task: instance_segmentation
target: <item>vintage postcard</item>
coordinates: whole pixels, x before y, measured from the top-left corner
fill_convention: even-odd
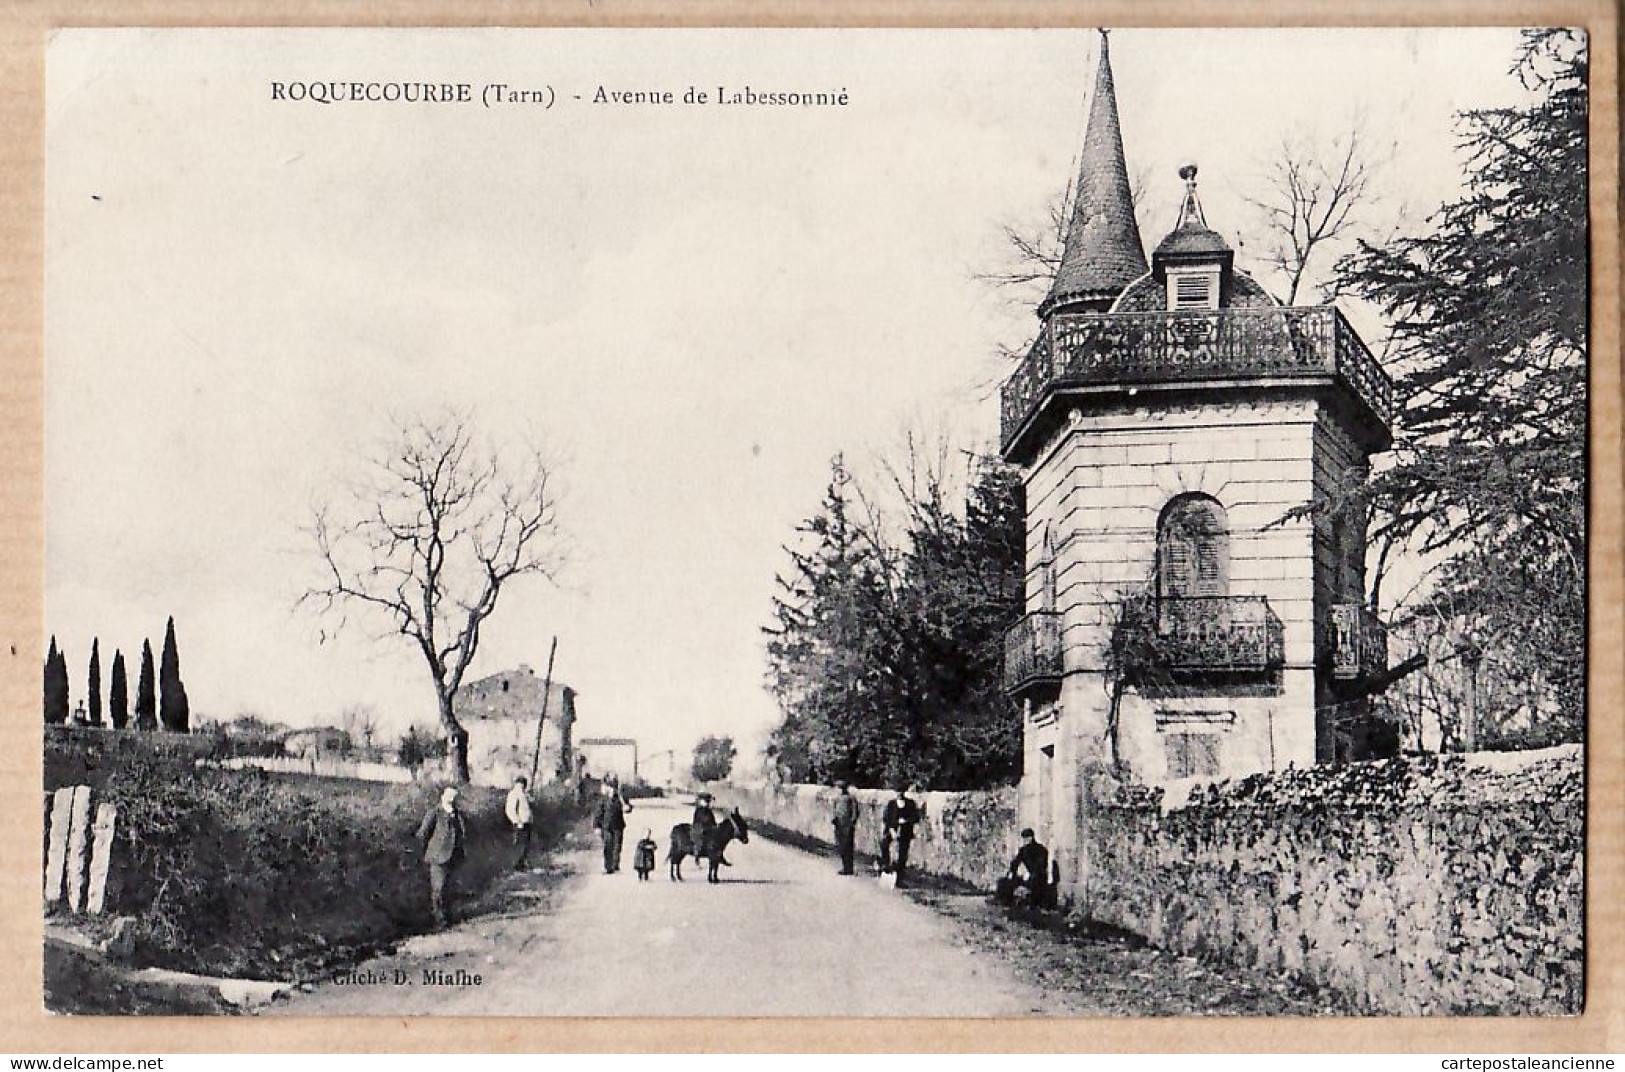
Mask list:
[[[1510,27],[924,29],[57,29],[45,49],[45,631],[41,646],[44,1006],[54,1014],[280,1017],[1571,1017],[1585,1012],[1591,47],[1584,28]]]

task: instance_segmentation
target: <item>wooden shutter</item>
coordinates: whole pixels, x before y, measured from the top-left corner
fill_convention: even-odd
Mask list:
[[[1194,777],[1215,777],[1219,774],[1218,736],[1208,733],[1170,733],[1164,737],[1168,779]]]
[[[1159,594],[1165,598],[1183,598],[1225,595],[1228,587],[1228,535],[1222,507],[1214,500],[1204,497],[1193,496],[1173,502],[1166,510],[1159,529]]]
[[[1183,598],[1193,594],[1194,584],[1196,549],[1181,525],[1174,525],[1166,532],[1163,541],[1161,590],[1163,596],[1170,598]]]

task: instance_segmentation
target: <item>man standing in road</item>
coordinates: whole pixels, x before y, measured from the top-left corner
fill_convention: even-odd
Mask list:
[[[904,787],[899,785],[894,799],[888,802],[883,814],[882,869],[894,871],[900,886],[908,860],[909,849],[920,814],[918,806],[908,795]],[[891,850],[895,843],[896,855],[892,858]]]
[[[607,781],[603,784],[599,802],[595,811],[593,825],[599,832],[603,841],[604,874],[611,874],[619,871],[622,842],[626,825],[625,813],[633,809],[631,805],[622,798],[618,785],[613,781]]]
[[[458,793],[456,788],[447,786],[442,792],[439,804],[428,812],[417,831],[417,836],[423,847],[423,856],[428,868],[432,911],[437,927],[444,928],[450,924],[450,916],[447,905],[447,890],[454,870],[465,855],[466,830],[463,818],[456,804]]]
[[[516,777],[506,800],[505,813],[513,831],[513,841],[517,851],[513,866],[515,872],[525,871],[528,866],[528,853],[531,841],[533,817],[528,794],[528,779],[523,775]]]
[[[855,875],[854,859],[855,855],[855,835],[858,816],[857,800],[851,795],[848,783],[844,780],[837,780],[836,785],[838,793],[833,810],[833,822],[835,837],[841,860],[840,875]]]

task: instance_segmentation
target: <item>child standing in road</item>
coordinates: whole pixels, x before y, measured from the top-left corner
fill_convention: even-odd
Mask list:
[[[647,881],[654,868],[657,846],[652,837],[652,830],[646,828],[641,839],[635,846],[634,863],[634,868],[640,881]]]

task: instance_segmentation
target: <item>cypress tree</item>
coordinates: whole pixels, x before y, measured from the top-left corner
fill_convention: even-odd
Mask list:
[[[45,662],[43,684],[44,721],[48,724],[65,724],[69,716],[69,684],[65,658],[58,649],[53,635]]]
[[[99,639],[94,637],[88,671],[88,723],[93,726],[103,726],[101,698],[101,678],[99,654]]]
[[[42,680],[43,706],[43,721],[47,724],[53,723],[53,708],[52,679],[57,651],[53,634],[44,662]]]
[[[112,726],[116,729],[122,729],[127,725],[129,716],[128,710],[127,677],[125,664],[121,651],[116,651],[112,666],[109,693],[109,715]]]
[[[153,658],[149,641],[143,640],[142,659],[139,675],[135,708],[137,730],[148,731],[157,730],[155,688]]]
[[[189,706],[179,670],[179,664],[173,616],[168,619],[159,667],[159,679],[160,693],[159,704],[160,722],[165,730],[182,733],[189,732]]]

